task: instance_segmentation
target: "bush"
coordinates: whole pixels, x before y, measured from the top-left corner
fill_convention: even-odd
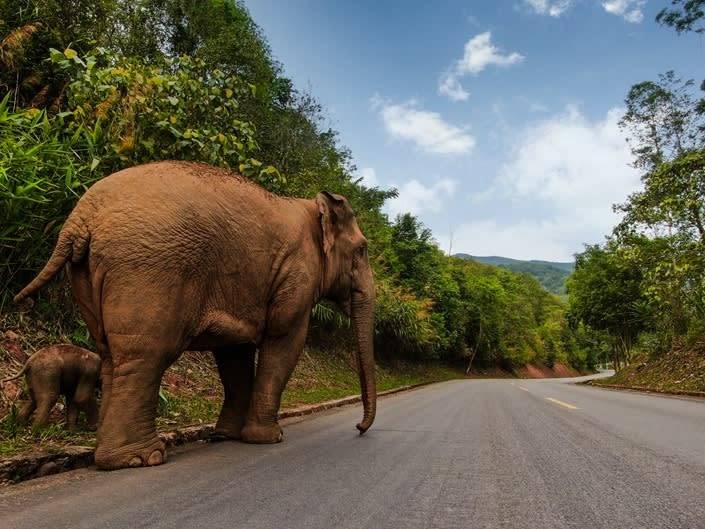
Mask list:
[[[68,48],[64,53],[52,50],[52,60],[70,80],[65,111],[54,115],[35,109],[11,111],[8,94],[0,104],[0,190],[2,230],[0,240],[3,250],[0,265],[0,282],[4,303],[12,290],[26,281],[47,259],[63,221],[77,200],[94,181],[117,170],[144,162],[163,159],[198,160],[234,169],[276,192],[286,181],[274,167],[264,165],[254,157],[258,148],[253,124],[240,120],[239,100],[248,97],[252,88],[219,71],[207,72],[201,61],[185,57],[165,62],[164,66],[149,66],[99,50],[83,58]]]

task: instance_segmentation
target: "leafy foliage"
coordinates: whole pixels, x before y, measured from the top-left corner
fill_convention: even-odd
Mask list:
[[[641,271],[625,258],[619,250],[608,246],[604,248],[596,245],[587,247],[585,251],[576,258],[576,270],[567,283],[570,297],[570,315],[573,320],[581,322],[593,329],[606,332],[613,340],[614,362],[616,366],[629,361],[632,347],[639,333],[646,327],[648,314],[648,304],[641,288],[642,277]]]
[[[167,63],[165,67],[147,66],[111,55],[99,48],[96,54],[81,58],[74,50],[68,49],[64,52],[52,51],[52,60],[71,81],[67,88],[67,102],[62,112],[52,115],[45,110],[30,109],[12,113],[9,109],[9,94],[0,105],[0,141],[4,148],[0,154],[0,196],[3,225],[0,242],[4,248],[0,279],[4,295],[9,293],[8,287],[26,280],[29,271],[37,269],[50,252],[61,222],[87,187],[101,176],[129,166],[157,159],[195,159],[234,169],[276,191],[283,183],[283,178],[275,168],[266,166],[250,155],[258,150],[252,123],[240,120],[239,100],[248,97],[249,89],[236,79],[218,71],[205,72],[201,61],[184,57]]]
[[[565,263],[531,260],[533,261],[525,261],[494,256],[488,257],[482,257],[472,256],[465,254],[456,254],[456,257],[467,259],[472,259],[479,262],[499,266],[518,273],[529,274],[539,281],[542,287],[556,295],[566,295],[566,281],[574,267],[573,263]]]

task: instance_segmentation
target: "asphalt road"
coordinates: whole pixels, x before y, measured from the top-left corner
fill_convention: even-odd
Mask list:
[[[692,529],[705,528],[705,402],[591,388],[555,380],[467,380],[434,385],[380,400],[377,422],[365,436],[356,435],[355,424],[362,410],[350,407],[285,425],[285,443],[261,447],[230,442],[194,447],[171,454],[169,463],[161,467],[113,472],[86,469],[13,486],[0,494],[0,527],[4,529],[117,528],[422,528],[675,528]]]

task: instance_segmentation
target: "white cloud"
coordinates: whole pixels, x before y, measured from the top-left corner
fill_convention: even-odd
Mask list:
[[[641,23],[644,17],[642,8],[646,0],[602,0],[600,3],[606,12],[623,17],[627,22],[634,23]],[[536,13],[554,17],[558,17],[562,15],[576,3],[575,0],[524,0],[524,4],[530,8]]]
[[[470,73],[475,74],[479,73],[485,69],[488,65],[505,66],[509,66],[521,62],[525,57],[517,52],[507,54],[503,54],[500,49],[493,45],[491,41],[491,32],[487,31],[472,38],[465,44],[464,55],[456,64],[456,71],[460,74]]]
[[[444,95],[455,101],[464,101],[468,99],[471,94],[463,88],[458,79],[455,73],[451,72],[445,74],[439,79],[438,92],[440,95]]]
[[[573,241],[565,225],[552,220],[540,221],[525,220],[500,226],[495,220],[480,220],[464,223],[453,227],[453,253],[468,253],[479,256],[496,255],[518,259],[540,259],[560,261],[571,261],[572,253],[566,248],[571,248]],[[441,249],[446,249],[450,247],[449,236],[437,237]]]
[[[368,168],[370,167],[358,170],[357,175],[358,178],[361,178],[361,182],[365,187],[372,188],[377,187],[380,185],[374,168]]]
[[[475,138],[464,129],[451,124],[443,120],[440,114],[420,108],[417,102],[412,100],[405,103],[397,104],[386,101],[382,101],[378,98],[373,98],[373,107],[378,108],[387,132],[395,139],[411,141],[424,151],[439,154],[461,154],[470,152],[475,146]]]
[[[450,70],[440,77],[438,85],[438,94],[446,96],[455,101],[462,101],[467,100],[470,94],[461,85],[459,79],[468,74],[477,75],[490,65],[505,67],[516,64],[524,60],[524,56],[516,52],[505,54],[491,42],[492,35],[489,31],[477,35],[466,42],[463,57],[457,61]]]
[[[644,16],[641,8],[645,2],[642,0],[607,0],[602,2],[602,6],[607,12],[618,16],[622,16],[627,22],[634,23],[642,23]]]
[[[553,17],[559,17],[573,5],[573,0],[524,0],[524,3],[530,7],[535,12],[539,14],[552,16]]]
[[[495,185],[516,199],[538,199],[547,202],[556,210],[591,218],[596,226],[607,232],[615,219],[611,205],[624,199],[639,183],[639,174],[630,166],[631,154],[618,124],[622,111],[618,109],[611,109],[603,120],[591,122],[584,117],[577,107],[569,106],[564,113],[541,122],[529,128],[515,149],[511,159],[501,170]]]
[[[429,212],[434,213],[442,210],[444,200],[455,192],[457,185],[455,181],[450,179],[442,179],[430,186],[427,186],[417,180],[411,180],[406,182],[400,186],[396,186],[398,191],[398,196],[386,202],[385,209],[391,217],[408,212],[416,215]]]
[[[462,224],[455,231],[453,247],[460,251],[478,255],[493,254],[519,258],[569,259],[572,253],[581,250],[584,242],[597,242],[613,228],[619,217],[612,209],[612,204],[624,201],[629,194],[640,187],[639,173],[630,166],[631,156],[618,122],[622,114],[622,109],[611,109],[603,120],[589,121],[576,107],[570,106],[563,113],[531,125],[520,138],[508,161],[500,170],[491,189],[480,192],[470,200],[479,204],[494,201],[497,209],[519,206],[528,213],[516,221],[479,221]]]

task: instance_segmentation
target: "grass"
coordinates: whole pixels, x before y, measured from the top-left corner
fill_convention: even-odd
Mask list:
[[[162,432],[180,427],[215,422],[222,402],[222,390],[212,355],[206,353],[188,352],[166,372],[162,383],[158,410],[157,427]],[[349,353],[338,350],[323,351],[309,347],[302,356],[283,394],[282,409],[340,398],[360,393],[359,382],[353,358]],[[12,403],[5,399],[4,409],[0,409],[4,416],[0,423],[0,458],[37,451],[56,452],[69,445],[94,446],[96,433],[82,429],[70,433],[64,427],[61,409],[57,406],[52,415],[52,423],[44,429],[33,431],[30,427],[19,424],[16,417],[17,399],[20,387],[18,386]],[[377,387],[379,392],[403,386],[426,382],[447,380],[462,377],[462,372],[442,365],[399,362],[389,366],[377,366]],[[0,364],[3,358],[3,343],[0,343]],[[16,365],[3,371],[16,371]]]
[[[359,380],[352,355],[339,351],[332,353],[309,348],[302,356],[283,395],[282,408],[292,407],[345,397],[360,393]],[[419,364],[397,362],[391,366],[377,366],[377,388],[379,392],[403,386],[426,382],[447,380],[461,377],[463,372],[442,365],[425,363]]]
[[[641,357],[637,359],[628,366],[611,377],[593,381],[592,384],[611,384],[622,385],[667,392],[678,391],[705,391],[705,342],[698,342],[694,346],[675,349],[656,358]]]
[[[68,431],[61,423],[51,423],[47,427],[36,430],[28,426],[19,423],[17,419],[17,406],[12,406],[9,411],[0,421],[0,458],[8,457],[24,453],[38,451],[49,453],[61,452],[66,445],[81,446],[95,446],[95,432],[85,429],[84,423],[77,431]]]

